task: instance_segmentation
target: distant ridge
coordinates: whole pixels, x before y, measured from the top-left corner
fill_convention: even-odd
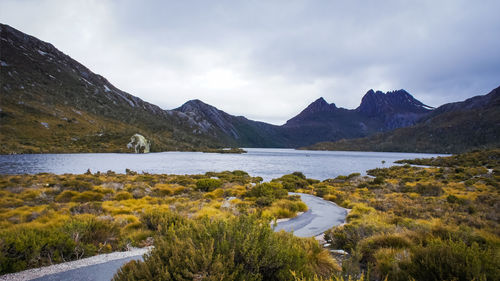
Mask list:
[[[492,148],[500,148],[500,86],[486,95],[473,97],[461,102],[449,103],[441,106],[424,116],[413,126],[397,129],[393,131],[356,139],[345,139],[335,142],[324,142],[302,148],[304,149],[323,150],[344,150],[377,151],[418,152],[443,153],[459,153],[473,149]]]
[[[333,141],[345,138],[356,138],[370,135],[374,133],[387,131],[392,129],[411,125],[431,111],[429,107],[425,105],[403,90],[385,93],[370,90],[365,95],[360,106],[356,109],[352,110],[337,107],[334,103],[329,104],[323,97],[319,98],[308,106],[304,110],[281,126],[277,126],[261,122],[254,121],[228,114],[199,100],[192,100],[175,109],[189,116],[191,121],[197,124],[204,132],[235,145],[254,147],[296,147],[313,144],[322,141]]]

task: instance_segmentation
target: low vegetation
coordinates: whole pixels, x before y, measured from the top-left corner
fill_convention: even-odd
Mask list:
[[[134,261],[127,264],[115,275],[114,280],[410,280],[497,280],[500,275],[500,170],[498,164],[498,149],[429,160],[411,160],[415,164],[431,166],[427,168],[404,165],[368,171],[368,177],[356,173],[321,181],[310,179],[298,172],[265,182],[242,171],[225,172],[186,176],[141,174],[128,170],[126,174],[100,173],[77,175],[3,175],[0,179],[0,272],[4,273],[61,262],[135,246],[156,245],[143,262]],[[298,196],[288,196],[289,191],[313,194],[336,203],[350,210],[345,223],[326,232],[324,236],[331,254],[312,239],[297,238],[286,232],[274,233],[270,222],[274,219],[291,217],[307,208]],[[345,250],[345,255],[332,250]]]
[[[459,154],[448,157],[423,158],[413,159],[408,159],[396,161],[396,163],[405,164],[424,165],[428,166],[451,167],[477,167],[496,168],[500,167],[500,149],[494,149],[490,150],[476,150],[469,153]]]
[[[141,174],[128,170],[126,174],[116,174],[110,171],[106,173],[88,173],[80,175],[57,175],[44,173],[35,175],[0,175],[0,274],[53,264],[118,250],[124,250],[132,246],[140,247],[152,245],[164,221],[173,213],[183,220],[189,218],[191,225],[199,221],[204,223],[206,218],[226,220],[236,216],[254,215],[265,221],[296,216],[297,212],[303,211],[308,208],[294,196],[288,196],[285,189],[279,184],[273,184],[273,191],[280,196],[268,196],[252,190],[260,190],[268,183],[261,183],[262,178],[249,176],[246,172],[240,171],[215,173],[211,172],[201,175],[183,176]]]
[[[423,168],[407,165],[367,171],[371,177],[362,177],[358,175],[343,176],[310,185],[298,191],[317,195],[350,209],[346,224],[332,229],[325,233],[325,238],[332,249],[342,249],[349,254],[342,259],[342,276],[337,276],[335,280],[354,278],[362,278],[374,280],[497,280],[500,275],[500,176],[498,150],[490,150],[428,160],[414,160],[410,162],[422,165],[437,165],[442,167]]]
[[[255,216],[241,216],[224,220],[212,220],[207,218],[195,221],[183,219],[171,214],[165,220],[160,222],[160,226],[168,226],[159,231],[155,249],[142,261],[133,261],[125,265],[115,276],[114,280],[292,280],[292,271],[296,271],[305,276],[312,277],[318,274],[323,277],[327,277],[340,270],[338,266],[325,250],[313,239],[300,239],[287,232],[274,233],[269,224],[259,219]]]

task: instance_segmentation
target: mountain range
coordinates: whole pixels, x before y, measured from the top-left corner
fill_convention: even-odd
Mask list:
[[[415,125],[398,129],[388,132],[373,135],[368,137],[355,139],[344,139],[334,142],[323,142],[310,146],[303,147],[302,149],[319,150],[341,150],[374,151],[419,152],[444,153],[455,153],[467,151],[472,149],[491,148],[500,148],[500,86],[486,95],[474,97],[461,102],[445,104],[430,112],[418,121]]]
[[[363,98],[359,107],[352,110],[336,107],[336,105],[327,103],[323,98],[319,98],[297,115],[289,120],[281,127],[230,115],[198,100],[191,100],[175,110],[189,115],[199,126],[204,128],[206,132],[223,139],[227,139],[235,145],[249,147],[298,147],[328,140],[332,141],[347,138],[353,138],[367,136],[377,132],[382,132],[415,124],[418,120],[430,112],[430,108],[417,100],[404,90],[400,90],[386,93],[370,90]]]
[[[340,144],[347,149],[411,151],[427,151],[436,149],[419,143],[456,141],[462,144],[444,145],[446,151],[461,150],[498,142],[498,101],[497,94],[473,98],[460,103],[447,104],[434,109],[417,100],[404,89],[385,93],[371,89],[364,95],[358,108],[354,109],[341,108],[320,98],[309,105],[304,110],[281,126],[250,120],[242,116],[233,116],[199,100],[191,100],[174,110],[165,110],[116,88],[103,77],[94,73],[50,44],[23,33],[7,25],[0,24],[0,89],[1,93],[0,114],[0,153],[93,152],[128,152],[125,145],[133,134],[140,133],[152,141],[151,151],[180,150],[203,150],[220,147],[285,147],[294,148],[307,146],[312,149],[337,149]],[[466,126],[467,132],[475,134],[480,141],[471,141],[469,137],[459,134]],[[419,141],[407,142],[413,134],[420,136]],[[453,129],[434,129],[441,128],[441,122]],[[394,138],[391,134],[401,134],[407,137]],[[477,121],[481,129],[473,131]],[[391,143],[395,145],[381,145],[376,142]],[[407,143],[418,143],[412,148]],[[398,141],[403,142],[400,146],[396,145]],[[461,141],[464,137],[468,142]]]

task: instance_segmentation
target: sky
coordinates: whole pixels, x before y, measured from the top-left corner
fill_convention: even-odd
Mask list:
[[[386,91],[404,89],[427,105],[436,106],[487,93],[500,85],[500,1],[440,0],[351,1],[235,0],[224,1],[72,0],[0,0],[0,21],[49,43],[104,77],[120,89],[166,109],[173,109],[192,99],[199,99],[231,114],[280,125],[320,97],[343,108],[357,108],[364,94],[370,89]]]

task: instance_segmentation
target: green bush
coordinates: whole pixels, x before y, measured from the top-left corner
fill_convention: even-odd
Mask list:
[[[63,182],[63,186],[80,192],[87,191],[92,189],[93,185],[92,183],[80,180],[69,180]]]
[[[286,175],[283,176],[277,179],[273,179],[272,182],[281,183],[283,187],[284,188],[289,191],[295,191],[295,190],[300,188],[304,188],[310,185],[311,184],[319,182],[315,180],[314,180],[310,182],[306,178],[304,174],[300,172],[294,172],[294,173]]]
[[[101,219],[91,216],[82,216],[84,217],[75,218],[64,224],[62,228],[64,232],[69,234],[78,245],[86,252],[82,253],[87,256],[93,255],[99,252],[99,245],[110,244],[114,248],[119,242],[118,240],[120,232],[118,226],[109,220]]]
[[[205,219],[171,227],[155,240],[155,249],[142,261],[132,261],[121,268],[112,280],[264,280],[293,280],[292,270],[304,276],[312,277],[317,272],[322,273],[322,277],[327,277],[336,271],[338,267],[326,251],[321,248],[316,241],[310,239],[306,240],[294,237],[291,233],[274,233],[268,224],[251,217],[242,216],[228,221]]]
[[[382,184],[386,181],[385,180],[382,176],[377,176],[372,182],[373,184],[378,185]]]
[[[70,207],[70,211],[72,215],[81,214],[91,214],[98,215],[103,213],[104,211],[102,207],[102,202],[89,202],[81,204],[80,204]]]
[[[459,198],[454,195],[450,194],[452,195],[448,195],[447,198],[446,197],[448,203],[455,204],[453,203],[459,204],[461,205],[465,203],[465,200]]]
[[[113,199],[118,201],[131,199],[133,198],[132,194],[128,193],[130,192],[125,191],[121,191],[117,193],[116,193],[114,197],[115,198]]]
[[[7,231],[0,231],[0,274],[2,274],[24,270],[28,268],[39,267],[72,260],[94,255],[98,253],[105,252],[115,249],[119,242],[118,238],[119,230],[117,226],[111,222],[105,220],[101,220],[88,216],[78,216],[78,217],[65,222],[59,225],[52,225],[44,227],[34,228],[24,225],[20,225]]]
[[[377,250],[382,248],[401,249],[408,248],[412,245],[411,241],[407,238],[400,234],[379,234],[365,239],[359,243],[359,248],[362,255],[361,262],[374,262],[374,255]]]
[[[255,185],[253,188],[248,191],[247,190],[246,197],[267,198],[269,199],[261,199],[267,201],[271,200],[271,202],[277,199],[285,198],[288,194],[287,190],[283,189],[283,186],[279,183],[275,182],[272,182],[268,183],[264,183]]]
[[[0,233],[0,274],[20,271],[28,268],[44,266],[75,258],[74,249],[76,244],[67,233],[62,232],[54,227],[36,229],[21,226],[14,229]]]
[[[85,202],[96,201],[100,201],[104,198],[103,194],[97,192],[91,191],[84,191],[86,192],[79,193],[71,198],[71,201],[74,202]]]
[[[424,184],[418,183],[416,186],[416,192],[424,196],[439,196],[443,194],[444,192],[441,186],[430,184]]]
[[[461,241],[434,239],[425,247],[418,247],[413,250],[411,262],[401,265],[401,267],[406,268],[410,275],[417,280],[497,280],[500,275],[500,253],[494,249],[481,249],[476,242],[469,246]]]
[[[70,202],[72,198],[78,194],[78,192],[70,190],[65,190],[55,197],[55,201],[58,202]]]
[[[143,213],[140,218],[141,222],[145,225],[147,229],[154,231],[158,231],[165,230],[169,227],[184,224],[186,223],[186,220],[178,214],[168,211],[163,211],[154,210]]]
[[[256,203],[258,206],[263,207],[272,205],[274,199],[271,197],[264,196],[262,197],[257,198]]]
[[[222,186],[222,181],[218,179],[206,178],[204,179],[200,179],[196,181],[196,188],[201,191],[206,192],[210,192]]]

